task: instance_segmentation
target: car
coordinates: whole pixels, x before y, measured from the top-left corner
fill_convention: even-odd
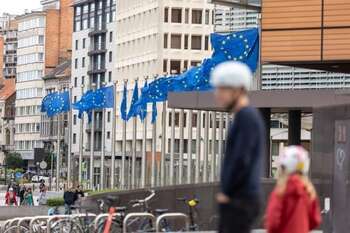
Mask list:
[[[38,175],[34,175],[31,180],[33,183],[40,183],[42,180],[46,183],[50,182],[49,181],[49,177]]]

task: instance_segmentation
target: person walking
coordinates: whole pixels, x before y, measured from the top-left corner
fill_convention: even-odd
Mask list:
[[[23,205],[24,201],[24,195],[26,191],[26,187],[24,185],[20,187],[19,197],[20,199],[20,203],[18,204]]]
[[[219,205],[219,233],[250,233],[252,226],[259,214],[260,210],[260,203],[261,189],[260,185],[261,167],[261,163],[265,153],[265,146],[266,140],[264,123],[260,114],[256,109],[250,106],[248,91],[250,87],[253,76],[248,66],[242,63],[230,61],[219,64],[211,73],[211,84],[215,89],[215,98],[218,105],[228,111],[235,114],[235,119],[233,124],[229,127],[226,142],[225,154],[223,159],[221,175],[221,192],[217,194],[217,201]]]
[[[65,214],[68,215],[72,214],[72,209],[71,209],[74,204],[76,200],[76,194],[74,189],[72,188],[68,188],[64,193],[64,200],[65,210]]]
[[[279,158],[279,174],[276,186],[270,196],[266,212],[266,219],[265,226],[268,232],[269,233],[307,233],[319,226],[321,222],[321,213],[317,194],[313,185],[307,176],[310,164],[310,159],[307,151],[302,146],[290,146],[285,148]]]
[[[34,202],[32,190],[31,188],[28,188],[25,193],[24,196],[24,205],[29,206],[34,206]]]
[[[16,193],[12,187],[10,187],[6,193],[5,196],[5,204],[8,206],[14,206],[12,205],[16,206],[18,205],[17,200]]]

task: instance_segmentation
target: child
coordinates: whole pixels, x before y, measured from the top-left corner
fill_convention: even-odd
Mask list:
[[[285,148],[279,159],[279,175],[276,186],[270,197],[266,213],[266,220],[265,225],[267,229],[268,233],[307,233],[319,226],[321,222],[321,216],[317,194],[313,185],[307,176],[309,170],[310,162],[308,152],[300,146],[290,146]]]

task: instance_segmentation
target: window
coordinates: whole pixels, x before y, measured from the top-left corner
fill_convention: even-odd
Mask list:
[[[75,104],[77,101],[77,96],[74,96],[73,101]]]
[[[205,36],[205,48],[203,49],[208,50],[209,50],[209,36]]]
[[[209,25],[210,23],[210,10],[206,9],[208,10],[205,10],[205,24]]]
[[[192,10],[192,24],[202,24],[202,10]]]
[[[107,131],[107,139],[110,139],[110,131]]]
[[[113,32],[110,32],[109,35],[109,42],[112,42],[113,40]]]
[[[168,48],[168,35],[166,32],[164,35],[164,47],[165,49]]]
[[[112,82],[112,71],[109,71],[108,74],[108,82]]]
[[[165,8],[164,11],[164,22],[167,23],[168,23],[169,13],[169,8]]]
[[[166,73],[167,73],[167,60],[163,60],[163,72]]]
[[[188,68],[188,60],[184,60],[184,69],[187,70]]]
[[[77,87],[78,78],[76,76],[74,79],[74,87]]]
[[[78,59],[75,59],[75,69],[78,69]]]
[[[73,119],[73,125],[76,125],[77,123],[77,116],[78,115],[74,114]]]
[[[112,51],[110,51],[109,54],[109,62],[112,62]]]
[[[171,60],[170,63],[170,70],[171,74],[179,74],[181,70],[181,61],[177,60]]]
[[[189,9],[185,9],[185,23],[188,24],[189,22]]]
[[[83,42],[82,48],[85,49],[86,47],[86,37],[85,39],[84,37]]]
[[[189,35],[185,35],[184,38],[184,49],[188,49],[190,47],[188,46],[189,42],[188,44],[189,39]]]
[[[171,48],[174,49],[181,49],[181,34],[172,34],[171,37]]]
[[[107,112],[107,122],[110,122],[111,120],[111,112]]]
[[[76,144],[76,133],[73,133],[73,144]]]
[[[197,65],[201,64],[201,61],[191,61],[191,66],[194,67],[199,66]]]
[[[42,74],[43,74],[41,70],[33,70],[31,71],[21,72],[17,73],[17,80],[15,81],[20,82],[35,80],[38,80],[42,78]]]
[[[83,57],[82,60],[82,66],[84,69],[85,65],[85,57]]]
[[[194,50],[201,50],[201,47],[202,37],[200,36],[193,35],[191,39],[192,39],[191,44],[191,49]]]
[[[82,76],[81,83],[81,85],[84,85],[85,81],[85,76]]]
[[[173,8],[171,12],[171,22],[174,23],[181,23],[182,13],[182,9]]]
[[[77,39],[75,42],[75,50],[78,50],[79,45],[79,41]]]

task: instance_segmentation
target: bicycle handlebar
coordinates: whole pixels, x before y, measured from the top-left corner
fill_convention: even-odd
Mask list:
[[[143,205],[151,200],[156,194],[154,190],[149,191],[152,193],[144,199],[138,200],[132,200],[128,202],[133,206],[131,207],[135,207]]]

